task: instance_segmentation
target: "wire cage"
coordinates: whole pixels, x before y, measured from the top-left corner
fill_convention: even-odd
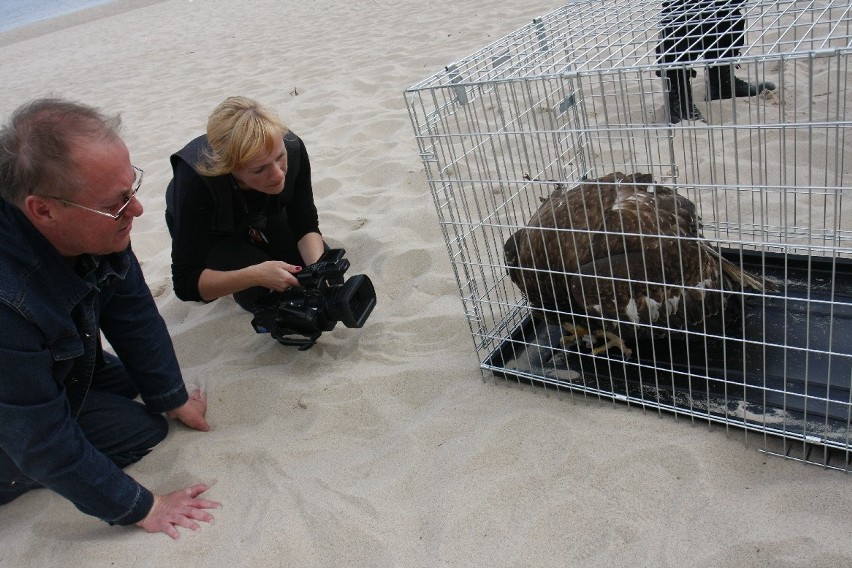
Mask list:
[[[597,0],[568,3],[404,91],[407,105],[481,368],[498,376],[657,410],[761,434],[762,451],[849,471],[852,439],[852,216],[851,210],[852,151],[844,145],[852,130],[852,12],[847,1]],[[622,210],[640,193],[648,197],[657,222],[636,226],[622,216],[596,227],[590,217],[608,215],[602,196],[626,189]],[[696,322],[674,325],[673,289],[685,296],[701,291],[700,308],[723,296],[722,309]],[[749,287],[742,276],[722,284],[709,277],[695,281],[671,276],[714,264],[717,276],[725,262],[766,285]],[[693,234],[665,226],[662,195],[669,195],[697,216]],[[629,303],[652,288],[669,294],[654,307],[656,321],[630,314]],[[639,241],[642,259],[615,262],[613,244]],[[597,248],[594,267],[564,260],[563,256]],[[509,244],[526,247],[535,260],[519,267]],[[598,293],[599,303],[577,301],[576,289]],[[595,199],[576,201],[577,187],[593,187]],[[599,345],[615,334],[622,347]],[[561,218],[555,212],[554,200],[563,200]],[[562,294],[562,302],[547,301],[547,294]],[[713,36],[727,36],[727,51]],[[726,75],[730,89],[713,82]]]

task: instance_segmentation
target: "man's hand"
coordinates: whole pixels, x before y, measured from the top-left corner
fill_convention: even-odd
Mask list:
[[[188,401],[183,405],[166,413],[171,418],[175,418],[179,420],[187,426],[202,431],[209,431],[210,429],[205,417],[207,406],[207,394],[200,389],[196,389],[190,393]]]
[[[164,495],[155,495],[152,509],[144,519],[135,524],[150,533],[163,532],[177,540],[180,536],[176,526],[184,527],[194,531],[200,528],[196,521],[201,521],[209,523],[213,522],[213,516],[205,509],[214,509],[222,507],[219,502],[195,498],[211,487],[205,484],[199,484],[194,486]]]

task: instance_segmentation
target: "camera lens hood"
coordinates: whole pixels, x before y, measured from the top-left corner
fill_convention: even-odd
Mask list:
[[[351,277],[335,290],[333,299],[330,303],[329,312],[332,318],[343,323],[347,328],[362,328],[376,304],[376,296],[373,284],[367,275],[359,274]]]

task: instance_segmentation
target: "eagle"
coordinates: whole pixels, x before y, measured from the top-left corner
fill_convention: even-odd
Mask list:
[[[588,344],[596,355],[617,346],[628,359],[633,353],[623,339],[662,336],[673,330],[701,331],[709,319],[724,315],[731,293],[748,288],[763,293],[773,285],[728,259],[702,235],[702,225],[694,203],[671,188],[655,183],[652,174],[615,172],[596,179],[583,181],[569,190],[560,182],[527,223],[506,240],[503,251],[509,276],[535,310],[533,314],[560,325],[567,332],[561,343]]]

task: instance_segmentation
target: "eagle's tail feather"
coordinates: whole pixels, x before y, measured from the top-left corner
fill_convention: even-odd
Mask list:
[[[714,248],[704,243],[702,247],[704,250],[719,260],[723,272],[734,282],[758,292],[776,291],[775,286],[770,282],[741,268],[740,266],[724,257]]]
[[[759,292],[766,292],[775,288],[771,283],[760,277],[752,274],[726,258],[720,256],[722,270],[735,282],[740,283],[744,286]]]

